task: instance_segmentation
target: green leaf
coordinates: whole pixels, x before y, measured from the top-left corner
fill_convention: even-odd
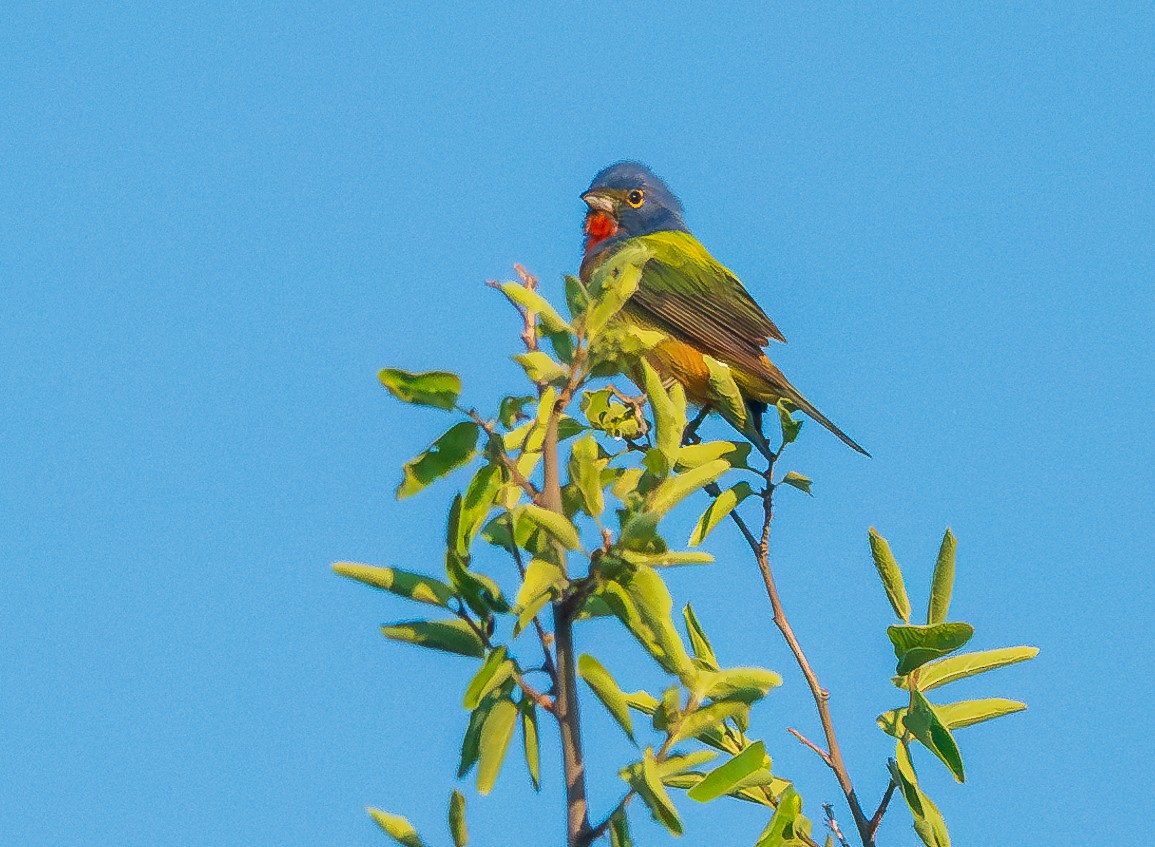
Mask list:
[[[619,550],[614,553],[624,560],[633,564],[644,565],[657,568],[684,565],[695,565],[708,564],[714,561],[713,555],[705,552],[689,551],[664,551],[656,553],[645,553],[628,550]]]
[[[502,469],[495,465],[485,465],[476,473],[466,490],[461,503],[457,529],[456,548],[460,554],[467,554],[475,537],[485,523],[496,498],[503,485]]]
[[[768,762],[763,741],[758,741],[733,757],[727,762],[712,771],[687,793],[690,798],[700,802],[708,802],[728,793],[750,774],[767,766]]]
[[[901,571],[891,551],[888,542],[871,527],[869,531],[869,539],[873,560],[891,605],[897,616],[909,624],[911,607],[904,585]]]
[[[640,424],[632,408],[615,400],[612,389],[606,388],[595,391],[584,391],[580,406],[592,428],[605,432],[612,437],[633,439],[639,436],[641,432]]]
[[[511,302],[537,315],[546,331],[551,333],[572,332],[572,328],[545,298],[535,291],[517,282],[510,281],[501,284],[500,289]]]
[[[500,646],[489,655],[467,688],[463,698],[463,707],[472,710],[477,708],[490,692],[495,690],[514,674],[515,668],[513,664],[507,657],[507,652],[505,646]]]
[[[748,469],[748,459],[753,445],[746,443],[738,443],[730,441],[712,441],[689,445],[680,448],[677,455],[677,470],[688,470],[717,459],[725,459],[734,468]]]
[[[777,402],[776,406],[779,416],[783,446],[795,441],[803,425],[803,421],[794,419],[792,413],[798,409],[795,405],[783,397]]]
[[[958,649],[968,642],[974,633],[973,627],[966,622],[936,624],[931,626],[891,626],[886,629],[893,646],[898,663],[896,673],[900,675],[904,675],[932,660],[942,657]]]
[[[396,492],[397,499],[404,499],[422,490],[436,480],[471,461],[475,455],[475,448],[481,430],[476,423],[465,421],[455,425],[434,442],[426,451],[403,466],[403,480]]]
[[[651,258],[652,252],[645,244],[635,242],[616,249],[610,259],[601,263],[590,279],[588,290],[592,301],[585,311],[583,326],[587,339],[594,340],[621,309],[637,288],[644,264]]]
[[[531,395],[522,396],[507,396],[502,399],[499,409],[499,420],[504,427],[510,428],[524,415],[523,410],[525,405],[537,398]]]
[[[511,358],[522,366],[531,381],[538,384],[544,384],[563,381],[568,378],[568,370],[553,359],[547,353],[540,351],[534,351],[515,355]]]
[[[610,819],[609,833],[610,835],[610,847],[632,847],[633,843],[629,834],[628,819],[624,809],[621,809],[614,812]]]
[[[651,749],[647,748],[643,757],[640,777],[633,784],[640,797],[650,810],[654,818],[673,834],[681,835],[683,831],[682,824],[671,799],[662,783],[658,765]]]
[[[643,690],[625,694],[625,698],[629,707],[649,716],[654,715],[659,706],[659,701],[652,695]]]
[[[783,793],[779,799],[778,806],[767,826],[759,837],[756,847],[793,847],[802,820],[801,810],[802,800],[791,785]]]
[[[743,501],[755,492],[747,481],[742,481],[722,492],[718,497],[714,498],[710,505],[700,517],[689,539],[689,546],[698,546],[713,530],[723,520]]]
[[[645,358],[639,361],[644,377],[644,386],[655,420],[655,441],[657,449],[665,459],[665,471],[673,468],[677,460],[681,447],[682,434],[687,424],[686,415],[686,399],[683,387],[676,382],[668,394],[664,387],[661,378]]]
[[[631,740],[634,740],[632,725],[628,704],[624,694],[610,673],[592,656],[584,654],[579,657],[577,665],[578,673],[589,686],[603,705]]]
[[[511,700],[503,699],[497,702],[490,711],[482,728],[480,737],[477,788],[480,794],[487,795],[493,788],[503,763],[518,717],[518,708]]]
[[[1017,646],[962,654],[930,662],[922,666],[919,672],[918,688],[925,692],[957,680],[1034,658],[1039,653],[1038,648],[1026,646]],[[908,676],[899,676],[891,679],[897,687],[905,689],[909,687],[910,680]]]
[[[948,527],[941,544],[933,574],[931,593],[927,613],[927,625],[942,623],[946,620],[952,593],[955,568],[956,539]]]
[[[404,817],[391,814],[375,808],[368,808],[368,812],[379,826],[383,830],[396,841],[406,847],[425,847],[424,843],[419,837],[411,823]]]
[[[580,540],[577,529],[565,516],[536,505],[531,504],[524,507],[521,514],[526,518],[544,530],[567,549],[574,550],[580,549]]]
[[[1027,706],[1021,702],[1000,698],[987,698],[937,705],[933,707],[940,721],[951,731],[1025,710]],[[878,716],[875,721],[883,731],[897,738],[901,738],[906,729],[903,720],[907,712],[907,708],[891,709]]]
[[[742,432],[746,428],[748,411],[743,397],[729,366],[705,354],[702,358],[707,366],[711,404],[716,406],[720,414]]]
[[[936,705],[934,709],[942,723],[952,730],[969,726],[1025,710],[1028,706],[1020,702],[1002,698],[987,698],[981,699],[969,700],[940,705]]]
[[[449,825],[455,847],[467,847],[468,841],[468,834],[465,817],[465,799],[459,790],[453,790],[451,795],[448,816]]]
[[[697,736],[706,730],[717,727],[725,720],[746,711],[749,707],[746,703],[738,701],[724,701],[701,707],[683,716],[673,735],[674,743]]]
[[[780,675],[772,671],[755,667],[743,667],[716,671],[703,671],[697,681],[696,690],[701,696],[715,701],[732,700],[747,704],[751,704],[765,697],[770,690],[781,685],[782,679]]]
[[[779,484],[785,484],[796,488],[808,494],[812,494],[811,489],[811,480],[803,475],[791,470],[782,479]]]
[[[537,712],[535,704],[526,696],[522,698],[518,705],[521,717],[524,755],[530,779],[535,791],[540,790],[540,745],[537,718]]]
[[[556,564],[541,558],[533,558],[527,568],[525,576],[515,602],[518,618],[515,628],[515,635],[520,634],[551,598],[556,589],[566,584],[564,574]]]
[[[576,321],[586,309],[589,302],[589,296],[585,286],[578,278],[571,275],[565,275],[564,282],[565,297],[571,317]]]
[[[461,390],[461,380],[457,375],[449,372],[435,371],[416,374],[397,369],[387,368],[378,372],[379,380],[388,391],[403,402],[449,410],[453,409]]]
[[[697,672],[672,621],[672,600],[662,578],[651,568],[639,567],[633,573],[621,575],[620,580],[607,582],[601,595],[614,613],[647,651],[666,671],[678,675],[683,682],[690,683],[696,678]]]
[[[952,847],[944,820],[936,805],[924,793],[922,801],[926,817],[914,820],[914,829],[927,847]]]
[[[473,612],[482,618],[487,618],[494,613],[505,613],[509,611],[509,605],[496,582],[486,575],[468,570],[467,566],[469,559],[460,555],[453,550],[448,550],[446,557],[446,574],[451,584]],[[454,504],[455,508],[459,502],[460,494]]]
[[[904,725],[916,738],[945,764],[959,783],[963,782],[965,778],[963,764],[960,753],[952,735],[936,713],[935,709],[919,691],[913,691],[912,696],[912,706],[903,720]]]
[[[922,802],[922,794],[918,787],[917,780],[906,744],[899,740],[896,746],[896,758],[888,760],[888,769],[900,792],[916,820],[923,817],[924,813]]]
[[[712,670],[718,670],[719,666],[711,644],[689,603],[683,608],[683,616],[694,654],[700,663]]]
[[[601,482],[601,472],[609,461],[600,457],[600,449],[596,440],[592,434],[587,434],[573,443],[569,465],[570,479],[578,487],[586,513],[595,518],[601,515],[604,509],[604,500]]]
[[[480,740],[481,731],[491,709],[500,698],[492,695],[470,714],[469,722],[463,738],[457,778],[461,779],[467,774],[477,762],[479,756]]]
[[[647,500],[646,512],[659,517],[664,516],[686,497],[720,478],[730,467],[728,462],[720,459],[705,464],[687,472],[666,478],[652,491]]]
[[[379,567],[349,562],[338,562],[333,565],[333,569],[337,574],[418,602],[444,607],[448,607],[448,602],[454,593],[450,586],[434,578],[394,568]]]
[[[912,813],[916,832],[927,847],[950,847],[950,841],[943,818],[937,807],[919,788],[906,746],[900,740],[896,747],[896,758],[888,761],[888,767]]]
[[[485,653],[481,638],[461,619],[447,619],[438,621],[405,621],[381,627],[382,633],[388,638],[446,652],[477,658],[481,658]]]

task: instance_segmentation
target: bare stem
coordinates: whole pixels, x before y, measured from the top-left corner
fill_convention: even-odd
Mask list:
[[[822,806],[825,815],[827,826],[838,840],[841,847],[850,847],[850,846],[834,816],[832,804],[826,803]]]
[[[823,751],[812,742],[807,744],[821,755],[833,772],[848,803],[864,847],[874,847],[874,834],[857,798],[839,747],[829,709],[829,692],[822,688],[795,635],[784,610],[769,561],[769,538],[773,515],[773,473],[776,454],[771,453],[764,476],[766,487],[763,493],[763,520],[760,537],[756,538],[736,510],[729,513],[755,555],[772,608],[774,622],[782,634],[812,693],[824,732],[827,750]],[[805,739],[795,733],[806,744]]]
[[[830,755],[816,744],[804,736],[797,730],[792,727],[788,727],[787,731],[799,740],[805,746],[813,750],[829,767],[831,763]]]
[[[872,839],[877,831],[891,799],[897,787],[897,783],[892,778],[885,792],[875,813],[870,820],[869,826]]]
[[[560,729],[567,804],[567,844],[571,847],[578,847],[589,828],[584,759],[581,740],[579,703],[577,693],[576,657],[573,641],[573,618],[577,610],[571,599],[563,597],[553,604],[554,634],[556,657],[556,687],[555,713]],[[558,443],[558,429],[560,412],[568,403],[577,382],[578,364],[575,360],[574,374],[549,416],[543,442],[543,473],[542,506],[558,513],[563,512],[560,478],[560,461]],[[558,545],[557,552],[559,564],[565,574],[565,551]]]

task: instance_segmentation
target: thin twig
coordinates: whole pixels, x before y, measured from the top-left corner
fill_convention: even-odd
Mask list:
[[[557,679],[556,666],[549,646],[551,637],[541,622],[539,616],[535,615],[532,620],[543,651],[543,671],[547,673],[552,683],[556,687]],[[524,580],[526,572],[526,568],[516,540],[514,523],[511,515],[507,511],[505,516],[511,543],[509,548],[520,576]]]
[[[828,766],[833,766],[829,754],[803,735],[797,730],[789,726],[786,730],[797,739],[805,746],[814,751]]]
[[[833,772],[846,798],[864,847],[874,847],[873,834],[856,795],[839,748],[829,709],[829,692],[822,688],[801,647],[785,614],[769,562],[769,538],[773,515],[773,473],[775,461],[781,453],[781,448],[777,454],[769,453],[767,470],[763,474],[766,484],[763,494],[763,520],[761,537],[757,539],[735,509],[730,515],[746,540],[756,558],[773,611],[773,620],[783,636],[811,691],[824,732],[827,745],[827,763]]]
[[[877,831],[880,825],[889,803],[897,787],[897,783],[892,778],[885,792],[875,813],[872,817],[869,823],[869,828],[872,839]]]
[[[826,823],[828,827],[837,839],[842,847],[851,847],[841,830],[834,816],[832,804],[828,803],[823,803],[822,807],[825,813]]]
[[[528,697],[534,702],[551,713],[555,713],[555,701],[547,695],[538,691],[526,681],[520,672],[514,671],[513,676],[514,680]],[[453,610],[457,617],[464,621],[481,641],[486,648],[492,651],[493,645],[488,635],[461,606]]]
[[[513,482],[526,492],[530,499],[536,502],[540,494],[537,488],[520,471],[515,460],[502,447],[499,453],[499,457],[503,465],[508,471]],[[476,410],[470,409],[467,414],[491,439],[496,438],[500,440],[501,436],[492,423],[484,419]]]

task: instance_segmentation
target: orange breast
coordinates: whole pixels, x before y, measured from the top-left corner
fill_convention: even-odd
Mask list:
[[[697,405],[703,405],[709,399],[709,372],[701,353],[689,345],[675,339],[667,339],[654,348],[647,357],[648,361],[663,378],[675,380],[683,385],[688,400]]]

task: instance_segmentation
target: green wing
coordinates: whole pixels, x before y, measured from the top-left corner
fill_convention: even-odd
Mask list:
[[[745,365],[758,373],[763,357],[762,349],[773,339],[785,343],[785,338],[733,274],[714,259],[691,234],[683,232],[661,232],[636,238],[652,251],[653,257],[645,264],[639,287],[626,306],[641,318],[657,324],[667,332],[720,360]]]

